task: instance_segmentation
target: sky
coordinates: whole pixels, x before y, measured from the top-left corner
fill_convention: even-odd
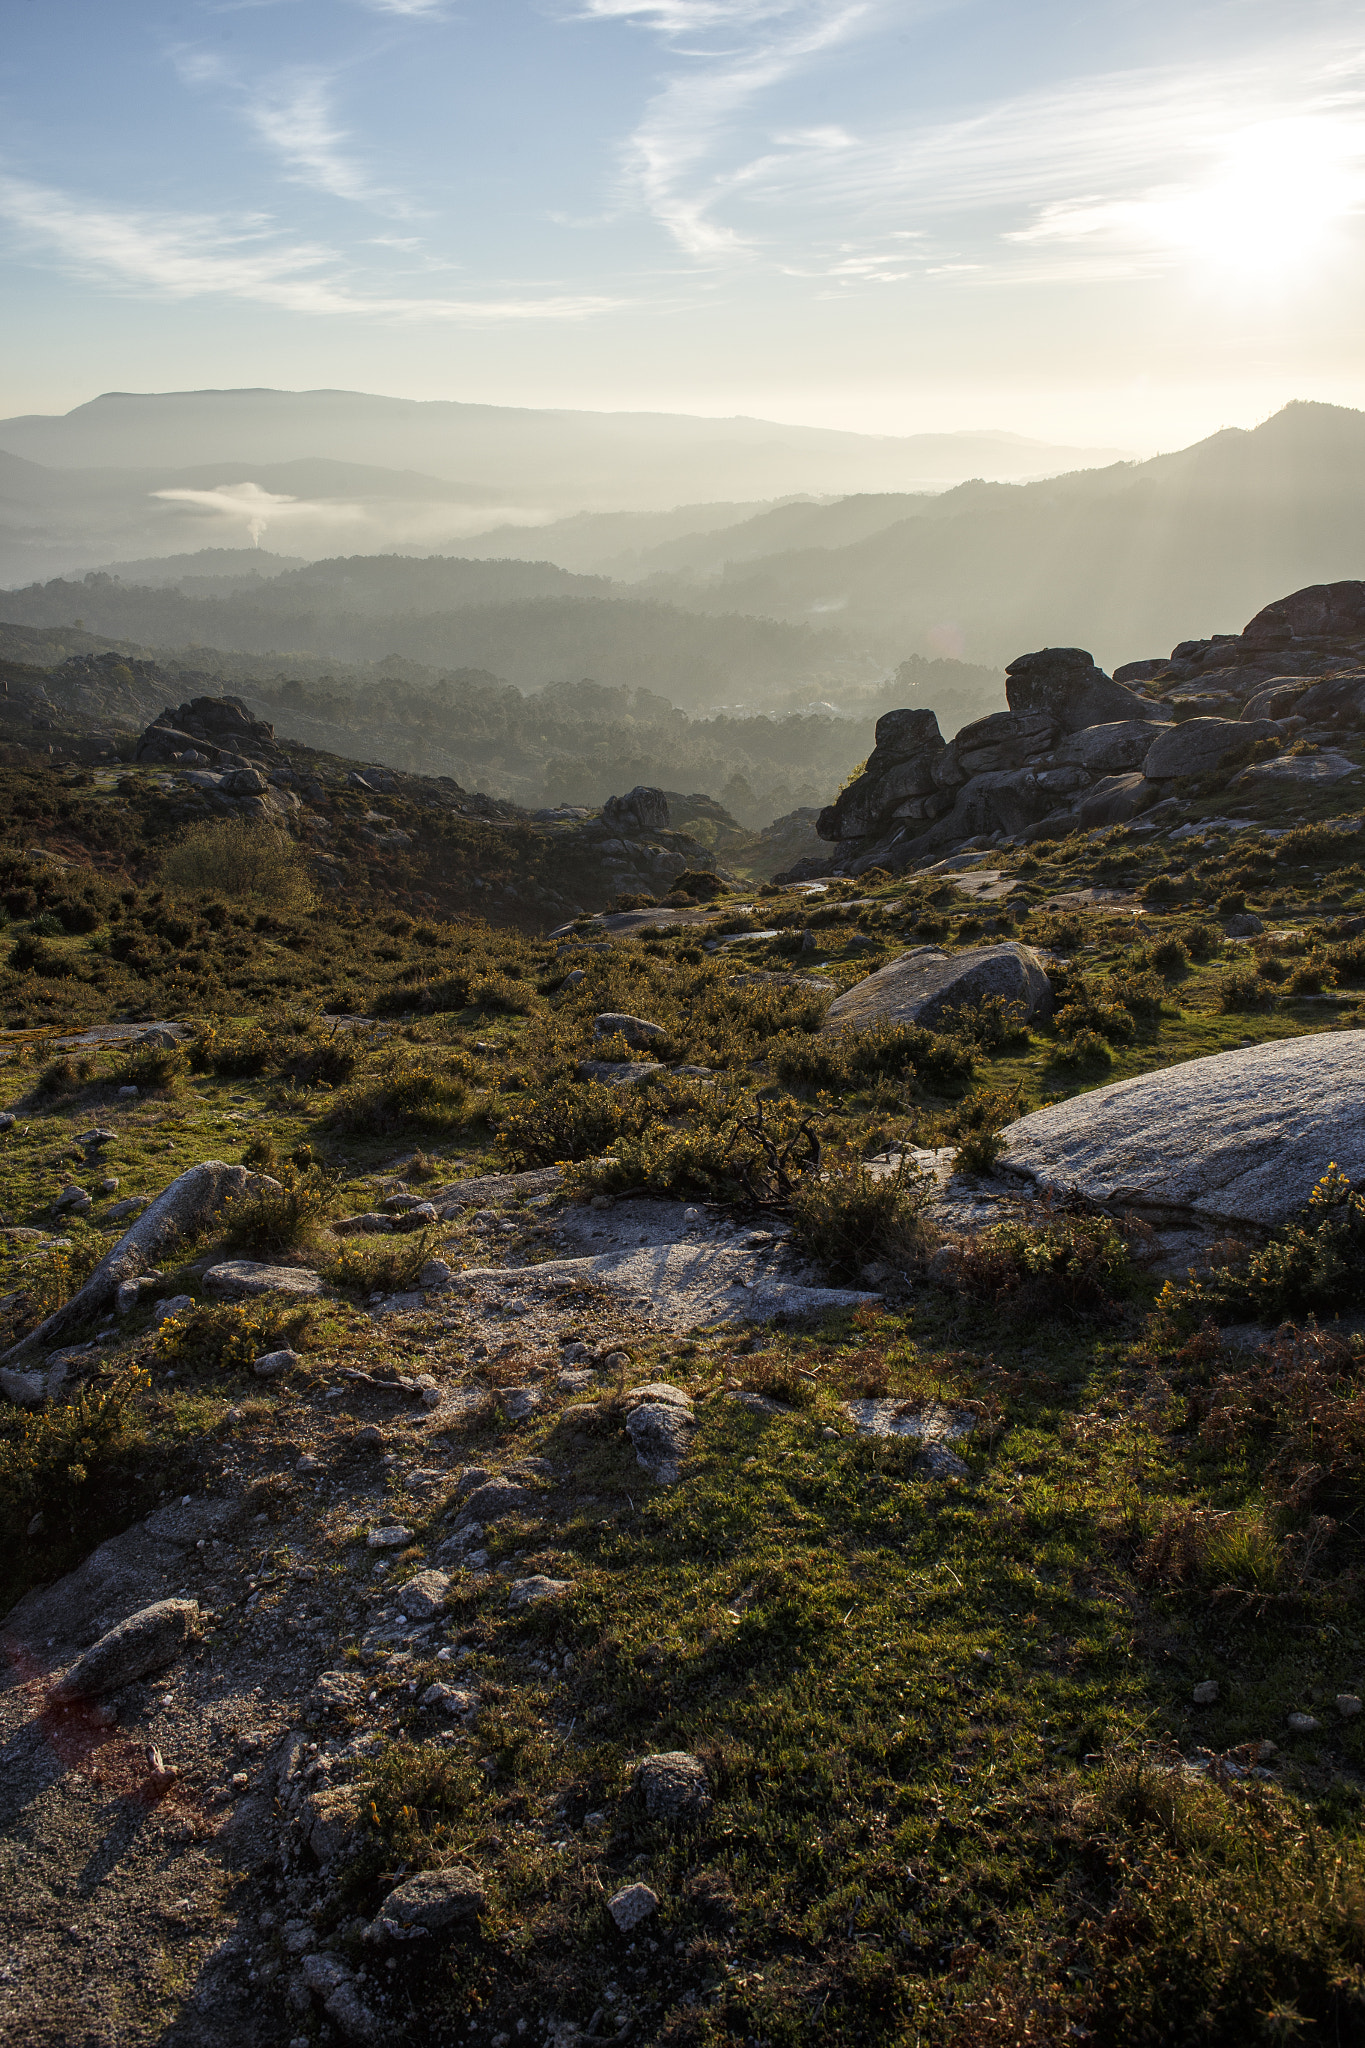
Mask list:
[[[517,405],[755,415],[890,434],[988,427],[1145,453],[1260,419],[1296,396],[1365,406],[1365,20],[1358,6],[1250,0],[438,0],[9,0],[0,63],[0,413],[65,410],[105,390],[320,386]]]

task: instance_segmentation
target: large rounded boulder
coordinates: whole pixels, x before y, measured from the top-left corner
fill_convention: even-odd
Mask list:
[[[1014,941],[948,953],[931,945],[911,950],[853,985],[831,1004],[822,1026],[824,1033],[863,1029],[881,1022],[916,1024],[933,1029],[950,1028],[955,1016],[994,996],[1019,1006],[1024,1020],[1050,1012],[1052,991],[1041,956],[1032,948]]]
[[[1300,1037],[1227,1052],[1102,1087],[1028,1115],[1005,1129],[999,1166],[1059,1195],[1074,1190],[1093,1201],[1161,1213],[1187,1214],[1211,1223],[1277,1226],[1291,1220],[1333,1162],[1355,1182],[1365,1181],[1365,1033],[1358,1030]]]

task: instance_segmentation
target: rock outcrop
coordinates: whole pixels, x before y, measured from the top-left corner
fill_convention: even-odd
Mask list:
[[[1183,1213],[1210,1223],[1275,1227],[1292,1220],[1333,1161],[1357,1185],[1365,1178],[1365,1031],[1343,1031],[1276,1041],[1212,1056],[1106,1086],[1032,1113],[1005,1129],[1000,1169],[1026,1178],[1043,1191],[1076,1192],[1092,1200],[1156,1212]]]
[[[288,765],[274,739],[274,726],[254,717],[244,700],[231,696],[196,698],[175,708],[167,707],[142,735],[136,748],[136,760],[192,767],[269,768]]]
[[[1018,657],[1006,667],[1007,710],[973,721],[945,743],[932,711],[907,709],[886,713],[876,725],[874,750],[860,772],[818,816],[816,830],[833,854],[823,865],[807,861],[780,880],[921,866],[964,843],[1039,838],[1129,821],[1186,779],[1233,776],[1261,742],[1365,727],[1365,581],[1307,588],[1262,609],[1240,633],[1180,643],[1169,657],[1132,661],[1109,677],[1082,648],[1047,648]],[[1332,779],[1313,756],[1298,755],[1302,765],[1281,779],[1308,781]]]

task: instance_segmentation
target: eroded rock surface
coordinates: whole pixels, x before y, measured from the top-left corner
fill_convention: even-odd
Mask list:
[[[1209,1057],[1097,1089],[1029,1115],[1006,1128],[999,1168],[1060,1193],[1073,1188],[1092,1200],[1160,1212],[1184,1212],[1211,1222],[1278,1226],[1291,1220],[1333,1161],[1355,1182],[1365,1176],[1365,1032],[1354,1030],[1281,1040]]]

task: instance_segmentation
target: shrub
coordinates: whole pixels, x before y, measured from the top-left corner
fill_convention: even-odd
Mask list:
[[[497,1111],[497,1146],[517,1167],[532,1167],[593,1158],[607,1149],[628,1125],[648,1113],[640,1100],[642,1089],[614,1089],[597,1082],[579,1084],[561,1081],[508,1110]]]
[[[313,1304],[289,1307],[282,1304],[223,1304],[203,1303],[184,1310],[162,1323],[157,1333],[157,1349],[161,1358],[207,1371],[247,1372],[258,1355],[283,1348],[301,1351],[308,1347],[310,1327],[318,1312]]]
[[[352,1032],[342,1035],[336,1034],[320,1043],[313,1043],[298,1051],[282,1064],[280,1071],[291,1080],[303,1087],[318,1085],[337,1087],[352,1079],[360,1063],[360,1049]]]
[[[330,1111],[327,1119],[337,1130],[354,1135],[384,1135],[407,1129],[449,1130],[459,1126],[469,1098],[469,1083],[462,1072],[392,1054],[378,1077],[343,1089]]]
[[[137,1394],[148,1386],[147,1374],[130,1364],[105,1385],[83,1386],[70,1403],[33,1411],[11,1410],[0,1438],[0,1516],[10,1534],[23,1529],[36,1512],[73,1530],[84,1517],[88,1501],[127,1439],[129,1410]]]
[[[258,1076],[272,1065],[277,1055],[277,1039],[258,1026],[231,1033],[222,1033],[216,1027],[210,1026],[201,1032],[190,1048],[190,1062],[195,1072],[212,1072],[220,1077],[243,1078]]]
[[[119,1063],[110,1078],[113,1086],[134,1085],[143,1093],[156,1092],[173,1093],[189,1064],[187,1054],[178,1046],[144,1045],[134,1047]]]
[[[1138,892],[1141,898],[1147,901],[1170,902],[1179,895],[1180,883],[1176,877],[1168,873],[1161,873],[1152,877],[1142,885]]]
[[[1190,956],[1181,938],[1172,935],[1145,948],[1148,964],[1166,979],[1174,979],[1184,974],[1190,966]]]
[[[1123,1006],[1135,1020],[1151,1023],[1159,1020],[1167,993],[1157,977],[1138,970],[1111,975],[1105,992],[1114,1002]]]
[[[1112,1064],[1112,1053],[1106,1040],[1095,1030],[1081,1029],[1060,1040],[1052,1056],[1055,1064],[1076,1069],[1107,1070]]]
[[[166,888],[180,897],[206,895],[222,897],[233,903],[260,905],[297,913],[311,906],[313,895],[306,859],[299,847],[280,830],[262,823],[233,819],[195,826],[164,857],[160,873]]]
[[[1317,1329],[1285,1326],[1267,1348],[1230,1356],[1221,1353],[1210,1381],[1187,1396],[1189,1419],[1203,1442],[1224,1453],[1234,1449],[1251,1458],[1269,1498],[1296,1515],[1331,1510],[1354,1513],[1365,1477],[1365,1353],[1358,1339],[1351,1343]]]
[[[415,1287],[421,1270],[433,1253],[433,1240],[429,1230],[389,1236],[349,1237],[322,1272],[330,1284],[366,1293],[407,1291]]]
[[[1248,969],[1235,969],[1222,975],[1218,991],[1219,1010],[1226,1014],[1239,1014],[1265,1009],[1274,999],[1274,989],[1261,975]]]
[[[1088,1316],[1112,1314],[1117,1294],[1131,1282],[1132,1262],[1125,1230],[1110,1217],[1061,1213],[1036,1224],[1012,1221],[993,1226],[957,1249],[949,1278],[958,1289],[1015,1314]]]
[[[528,1014],[538,1007],[540,1000],[535,989],[529,982],[500,974],[493,974],[475,980],[470,987],[469,1001],[474,1007],[490,1012],[500,1012],[508,1014]]]
[[[25,1289],[27,1311],[32,1323],[40,1322],[78,1291],[108,1249],[107,1242],[97,1234],[73,1224],[71,1240],[67,1247],[47,1251],[31,1265]]]
[[[908,1157],[902,1157],[895,1172],[874,1178],[856,1156],[846,1155],[802,1176],[791,1198],[789,1210],[794,1238],[821,1265],[833,1282],[856,1281],[866,1263],[883,1258],[899,1270],[919,1261],[933,1240],[924,1212],[935,1187],[932,1177],[920,1174]]]
[[[1228,892],[1218,897],[1216,907],[1219,915],[1226,917],[1244,914],[1247,908],[1245,893],[1239,890]]]
[[[998,995],[983,997],[977,1004],[956,1014],[953,1021],[954,1033],[966,1042],[984,1051],[1025,1048],[1030,1042],[1030,1032],[1025,1019],[1023,1005]]]
[[[861,1030],[815,1035],[779,1035],[769,1056],[773,1071],[786,1085],[836,1089],[854,1086],[875,1077],[899,1078],[943,1092],[970,1080],[974,1067],[972,1048],[963,1040],[916,1026],[882,1021]]]
[[[1289,978],[1289,990],[1291,994],[1298,996],[1319,994],[1336,983],[1336,974],[1332,963],[1325,955],[1319,954],[1310,958],[1293,970]]]
[[[95,1063],[87,1057],[74,1058],[70,1055],[64,1055],[44,1066],[34,1085],[33,1094],[40,1098],[59,1099],[76,1093],[90,1082],[95,1072]]]
[[[1223,944],[1222,935],[1213,926],[1200,922],[1186,926],[1179,935],[1190,958],[1195,961],[1204,962],[1214,957]]]
[[[989,1173],[1002,1149],[1000,1133],[1021,1114],[1022,1100],[1021,1090],[985,1087],[974,1090],[944,1123],[945,1134],[958,1141],[954,1172]]]
[[[727,884],[711,871],[685,869],[672,880],[669,894],[682,896],[692,900],[710,900],[725,893]]]
[[[1344,1173],[1333,1163],[1314,1189],[1297,1220],[1249,1258],[1241,1269],[1220,1268],[1179,1288],[1169,1282],[1161,1295],[1161,1306],[1187,1321],[1210,1314],[1272,1322],[1286,1315],[1354,1308],[1365,1302],[1365,1194],[1358,1193]]]
[[[267,1190],[245,1196],[229,1208],[222,1243],[231,1253],[281,1253],[294,1251],[314,1237],[333,1205],[333,1185],[321,1172],[290,1170],[278,1192]]]

